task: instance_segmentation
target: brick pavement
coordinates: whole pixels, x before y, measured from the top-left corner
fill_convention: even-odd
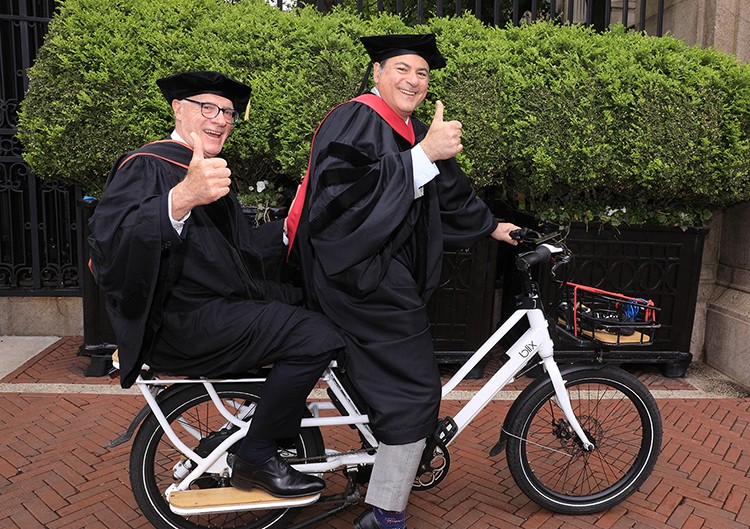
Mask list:
[[[432,491],[414,494],[408,511],[410,528],[428,528],[619,529],[630,528],[737,529],[750,527],[750,428],[750,397],[724,398],[695,388],[688,379],[667,379],[648,371],[639,375],[658,396],[675,390],[679,398],[658,399],[665,426],[662,454],[652,475],[637,493],[621,504],[601,514],[574,517],[549,513],[529,501],[513,483],[503,456],[488,458],[488,450],[496,442],[501,421],[510,402],[494,401],[451,446],[452,467],[447,479]],[[108,450],[107,444],[125,429],[143,401],[137,394],[115,394],[116,383],[106,378],[84,378],[88,359],[75,356],[81,338],[67,336],[0,381],[0,527],[10,529],[110,529],[151,527],[135,505],[127,475],[129,444]],[[360,505],[318,525],[314,528],[350,529]],[[446,402],[442,414],[455,413],[460,401]],[[468,381],[458,389],[475,389],[482,381]]]

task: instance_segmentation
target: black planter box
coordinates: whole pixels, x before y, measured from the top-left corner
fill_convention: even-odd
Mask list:
[[[85,375],[95,377],[104,376],[110,371],[112,354],[117,348],[115,337],[106,310],[104,293],[96,284],[88,265],[90,254],[87,240],[90,232],[88,226],[88,222],[99,202],[94,199],[85,199],[78,202],[81,213],[81,252],[82,260],[81,269],[83,300],[83,341],[78,354],[90,357],[90,363]]]
[[[499,243],[487,237],[469,249],[444,252],[444,256],[440,284],[427,305],[436,357],[439,364],[462,364],[483,344],[493,331],[493,314],[496,265]],[[467,375],[470,379],[483,377],[486,359]]]

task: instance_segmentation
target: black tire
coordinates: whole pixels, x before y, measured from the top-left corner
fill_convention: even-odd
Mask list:
[[[654,398],[640,381],[620,368],[607,366],[599,369],[584,370],[564,375],[574,412],[586,434],[596,447],[592,452],[585,452],[575,433],[569,428],[561,409],[557,406],[551,381],[529,395],[508,427],[507,459],[511,475],[520,488],[536,503],[552,512],[577,515],[599,512],[619,503],[637,490],[653,469],[661,447],[662,433],[661,417]]]
[[[152,413],[141,426],[133,442],[130,458],[130,481],[136,501],[142,512],[157,529],[201,529],[219,527],[229,529],[275,529],[287,526],[300,509],[283,509],[261,510],[185,517],[172,512],[164,495],[165,490],[175,482],[173,470],[184,458],[172,445]],[[216,445],[227,432],[221,430],[227,421],[216,411],[203,385],[190,385],[166,398],[161,405],[167,419],[184,442],[200,455],[206,445]],[[218,394],[225,402],[230,401],[236,403],[237,415],[251,416],[255,405],[259,400],[259,385],[234,383],[214,385]],[[280,454],[285,457],[305,457],[320,456],[324,454],[324,444],[319,428],[303,428],[297,439],[289,442],[287,447],[280,447]],[[218,474],[205,474],[190,486],[194,488],[224,487],[229,486],[228,479]],[[187,422],[200,433],[200,440],[188,434],[185,429],[173,423],[178,419]]]

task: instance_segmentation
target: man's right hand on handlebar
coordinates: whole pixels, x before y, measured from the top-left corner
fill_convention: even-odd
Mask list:
[[[531,238],[532,240],[541,238],[542,236],[539,232],[527,227],[519,228],[511,231],[509,235],[515,240],[520,242],[524,242]]]
[[[527,228],[511,231],[510,236],[522,243],[527,243],[523,245],[531,248],[530,251],[525,252],[518,255],[515,262],[516,268],[520,271],[525,271],[537,264],[554,260],[555,264],[552,269],[553,275],[556,269],[561,265],[568,262],[570,259],[569,253],[564,243],[560,238],[558,232],[552,232],[544,235],[534,230]]]
[[[514,224],[510,223],[503,222],[499,222],[496,228],[491,235],[493,239],[500,241],[505,242],[514,246],[518,244],[519,239],[513,237],[512,233],[523,230]]]

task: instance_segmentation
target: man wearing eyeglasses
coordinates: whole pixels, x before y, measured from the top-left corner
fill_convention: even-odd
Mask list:
[[[264,272],[283,260],[286,250],[282,235],[282,221],[271,222],[254,229],[246,222],[234,193],[230,193],[231,171],[219,154],[234,125],[249,102],[250,88],[217,72],[185,72],[156,81],[174,113],[175,127],[169,139],[153,142],[120,157],[110,173],[104,194],[90,221],[92,270],[106,294],[106,307],[119,346],[121,386],[131,387],[144,362],[158,371],[187,376],[223,377],[247,373],[254,368],[273,364],[248,433],[234,457],[231,484],[240,489],[260,488],[279,497],[298,497],[318,492],[325,487],[323,479],[298,472],[276,455],[279,441],[297,437],[308,394],[329,362],[343,346],[342,337],[326,317],[294,305],[301,302],[301,295],[293,287],[268,281]]]

